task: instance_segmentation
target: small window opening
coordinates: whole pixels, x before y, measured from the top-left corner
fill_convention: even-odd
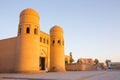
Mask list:
[[[54,46],[55,43],[54,39],[52,43],[53,43]]]
[[[58,41],[58,45],[60,45],[61,44],[59,39]]]
[[[26,33],[30,33],[30,28],[28,27],[27,26]]]
[[[34,32],[34,34],[37,34],[37,29],[35,27]]]
[[[44,41],[43,39],[44,43],[46,42],[44,37]]]
[[[40,37],[40,42],[42,42],[42,37]]]
[[[48,40],[47,39],[47,44],[49,44]]]

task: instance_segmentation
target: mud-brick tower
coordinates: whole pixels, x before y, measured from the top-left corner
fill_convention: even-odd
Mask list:
[[[63,29],[59,26],[56,25],[54,26],[50,29],[50,39],[51,37],[50,42],[51,42],[50,47],[50,63],[51,67],[50,65],[52,71],[56,71],[61,72],[67,71],[65,69],[65,62],[64,58],[65,60],[64,53],[64,40]]]
[[[15,67],[15,72],[35,72],[39,71],[39,30],[40,32],[39,23],[39,14],[34,10],[30,8],[23,10],[20,14],[20,18],[18,30],[18,38],[16,52]]]

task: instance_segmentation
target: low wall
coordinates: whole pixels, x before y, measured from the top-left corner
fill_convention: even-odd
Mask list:
[[[69,71],[78,71],[91,70],[96,70],[96,66],[95,66],[91,64],[78,64],[74,63],[76,64],[66,64],[65,67],[66,65],[66,70]]]

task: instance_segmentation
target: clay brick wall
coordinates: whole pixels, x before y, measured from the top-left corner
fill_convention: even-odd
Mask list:
[[[91,64],[79,64],[73,63],[75,64],[66,64],[65,67],[66,65],[66,70],[69,71],[78,71],[91,70],[95,70],[96,68],[97,67]]]
[[[0,40],[0,72],[12,72],[14,67],[15,56],[15,52],[16,46],[17,37],[13,37],[15,38],[10,38],[2,40]]]

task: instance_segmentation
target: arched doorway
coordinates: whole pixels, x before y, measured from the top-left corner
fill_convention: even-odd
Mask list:
[[[39,65],[40,69],[41,70],[45,70],[45,57],[39,57],[39,63],[40,67]]]
[[[48,59],[47,54],[47,50],[44,49],[46,48],[42,48],[40,53],[39,60],[39,66],[40,70],[44,70],[49,67],[48,66],[47,67],[48,63],[47,59],[48,61],[47,57]]]

